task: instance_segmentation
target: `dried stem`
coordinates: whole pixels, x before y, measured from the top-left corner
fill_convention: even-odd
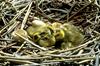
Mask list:
[[[22,24],[21,29],[23,29],[26,23],[28,17],[31,10],[31,7],[33,2],[30,2],[32,3],[28,3],[30,4],[28,9],[23,20]]]

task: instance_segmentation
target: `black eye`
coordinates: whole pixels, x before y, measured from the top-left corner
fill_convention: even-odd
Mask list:
[[[43,32],[39,35],[45,35],[47,33]]]
[[[35,35],[34,38],[36,40],[40,37],[37,35]]]
[[[54,33],[53,29],[49,28],[49,29],[52,35],[53,32]]]
[[[44,37],[43,40],[48,40],[48,38],[46,37]]]

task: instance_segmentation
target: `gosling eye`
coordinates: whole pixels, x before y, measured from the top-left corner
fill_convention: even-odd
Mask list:
[[[42,40],[49,40],[47,39],[49,38],[46,37],[42,38]]]
[[[38,35],[36,35],[32,37],[34,38],[32,39],[36,40],[40,39],[40,36]]]
[[[36,34],[34,37],[34,39],[38,39],[39,38]]]
[[[45,35],[47,33],[43,32],[41,33],[39,34],[41,35]]]

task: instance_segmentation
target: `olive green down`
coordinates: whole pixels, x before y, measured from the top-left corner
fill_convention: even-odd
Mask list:
[[[28,31],[26,32],[30,35],[28,36],[31,36],[32,40],[37,43],[37,44],[41,46],[46,47],[54,46],[56,42],[61,40],[64,42],[61,42],[61,47],[60,48],[62,49],[71,48],[76,46],[80,44],[84,38],[84,34],[83,36],[82,34],[78,29],[77,27],[69,23],[65,23],[63,24],[56,22],[51,24],[47,24],[43,23],[38,25],[36,25],[36,22],[34,25],[34,21],[32,25],[33,26],[29,26],[26,31]]]
[[[49,47],[53,46],[57,47],[55,46],[60,45],[60,49],[64,49],[71,48],[77,46],[83,41],[84,37],[84,35],[79,31],[77,27],[72,24],[68,23],[64,23],[64,24],[56,22],[49,24],[43,22],[43,21],[37,20],[35,20],[33,21],[31,26],[28,26],[28,28],[24,30],[20,29],[15,30],[12,34],[14,39],[20,42],[22,42],[25,40],[15,34],[16,33],[17,33],[24,37],[29,39],[34,42],[40,46],[45,47]],[[60,43],[59,45],[59,41],[61,41]]]

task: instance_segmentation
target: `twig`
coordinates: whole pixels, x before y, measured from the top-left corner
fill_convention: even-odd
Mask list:
[[[85,60],[78,62],[78,64],[82,64],[90,61],[92,60]]]
[[[72,10],[75,6],[77,3],[78,2],[75,2],[72,7],[71,7],[69,11],[69,12],[62,18],[67,17],[67,23],[69,19],[69,14],[70,14]]]
[[[12,41],[14,40],[10,39],[0,38],[0,41]]]
[[[35,47],[29,47],[31,48],[27,47],[22,47],[22,49],[31,50],[35,49],[33,48]],[[14,48],[18,49],[20,46],[10,46],[10,48]],[[0,48],[6,48],[4,47],[8,48],[9,48],[9,47],[1,45],[0,44]]]
[[[63,13],[68,13],[68,9],[67,11],[65,10],[53,8],[49,8],[43,11],[53,10],[56,11],[59,11]]]
[[[22,23],[21,29],[23,29],[26,23],[28,17],[31,10],[31,7],[33,2],[31,2],[27,11],[27,13],[26,13]]]
[[[25,38],[19,34],[18,33],[14,33],[17,35],[31,44],[36,47],[42,50],[48,50],[46,49],[47,48],[41,47],[38,45],[34,43],[27,38]]]
[[[37,11],[36,11],[40,15],[49,20],[48,20],[53,21],[53,22],[56,21],[56,22],[61,22],[62,21],[56,20],[46,15],[40,7],[38,7],[38,5],[37,5]],[[41,11],[39,12],[39,11]],[[40,13],[40,12],[42,12]]]
[[[65,59],[57,60],[59,59],[55,60],[47,60],[43,62],[57,62],[68,61],[66,62],[70,61],[74,61],[85,60],[90,60],[95,59],[95,55],[94,57],[87,57],[77,58]]]
[[[53,57],[64,58],[73,58],[82,57],[86,57],[92,55],[90,56],[94,56],[97,52],[93,53],[94,54],[90,53],[86,53],[78,55],[71,55],[69,56],[63,55],[51,54],[40,54],[44,56],[48,56],[51,57],[49,56]]]
[[[20,64],[33,64],[33,63],[33,62],[24,60],[23,61],[21,60],[10,59],[6,59],[6,61],[14,62]],[[36,63],[34,63],[36,65],[39,65]]]
[[[17,27],[20,22],[16,22],[8,28],[7,32],[6,32],[3,34],[1,35],[3,36],[10,33],[14,30],[15,27],[16,29],[16,25]]]
[[[17,53],[20,51],[25,44],[24,42],[18,49],[16,52]]]
[[[81,12],[79,11],[81,11],[87,7],[88,6],[92,4],[93,2],[90,3],[84,6],[74,14],[73,15],[69,17],[67,21],[71,20],[71,19],[79,13]],[[63,21],[66,22],[66,21],[67,20]]]
[[[26,7],[21,10],[20,11],[20,12],[15,15],[13,19],[9,22],[10,23],[5,26],[3,26],[5,27],[0,30],[0,34],[7,28],[11,25],[12,25],[15,20],[22,14],[20,13],[23,13],[28,6],[28,4]]]
[[[16,44],[17,43],[14,43],[10,44],[2,48],[0,48],[0,50],[2,50],[6,48],[8,48]]]
[[[99,54],[99,52],[96,56],[95,66],[99,66],[100,62],[99,64],[99,57],[100,59]]]
[[[39,12],[40,11],[36,11],[36,13],[42,16],[52,22],[56,21],[54,22],[60,22],[61,23],[63,21],[56,20],[52,18],[47,16],[47,15],[44,14]]]
[[[0,54],[4,56],[6,56],[13,57],[14,55],[7,53],[6,53],[2,51],[0,51]]]
[[[24,56],[26,57],[22,56],[18,57],[10,56],[0,56],[0,59],[10,59],[21,60],[21,61],[26,60],[30,61],[35,60],[42,59],[51,58],[47,56],[45,57],[28,57]]]

